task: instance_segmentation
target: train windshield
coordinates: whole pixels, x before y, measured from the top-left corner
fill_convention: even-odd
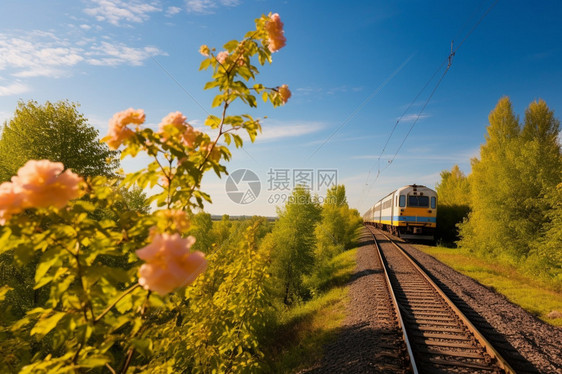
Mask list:
[[[427,196],[408,196],[408,207],[420,207],[425,208],[429,207],[429,197]]]

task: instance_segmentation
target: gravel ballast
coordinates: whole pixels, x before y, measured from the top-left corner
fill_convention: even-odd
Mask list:
[[[434,280],[472,321],[512,366],[522,373],[562,373],[562,329],[546,324],[509,301],[505,298],[468,277],[457,272],[428,255],[407,244],[403,244],[404,249],[415,259],[422,268],[429,272]],[[375,247],[370,233],[364,228],[357,251],[357,267],[349,283],[349,303],[347,307],[347,316],[336,339],[326,347],[323,359],[302,373],[378,373],[377,362],[380,358],[378,345],[388,326],[381,325],[381,319],[377,317],[377,290],[380,273],[375,258]]]

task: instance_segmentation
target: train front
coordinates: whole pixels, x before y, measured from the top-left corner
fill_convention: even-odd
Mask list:
[[[424,186],[414,184],[409,186],[403,187],[396,191],[398,198],[398,208],[395,216],[395,220],[394,224],[399,232],[400,237],[406,239],[434,240],[434,236],[436,227],[437,203],[437,195],[435,191]]]

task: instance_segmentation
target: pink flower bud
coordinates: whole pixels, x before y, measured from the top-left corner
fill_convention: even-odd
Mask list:
[[[210,53],[210,50],[208,46],[206,45],[202,45],[199,50],[200,54],[206,57],[208,57]]]
[[[285,104],[292,95],[287,85],[283,85],[278,88],[278,91],[281,97],[284,104]]]
[[[229,55],[230,54],[226,51],[222,51],[217,54],[216,59],[220,64],[224,64]]]
[[[286,44],[286,39],[284,35],[283,24],[280,19],[279,14],[275,13],[269,17],[269,19],[265,26],[268,36],[268,47],[271,52],[275,52],[283,48]]]

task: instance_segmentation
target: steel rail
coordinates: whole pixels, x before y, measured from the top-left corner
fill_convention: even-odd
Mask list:
[[[377,254],[380,260],[383,269],[386,282],[388,288],[393,302],[393,306],[398,320],[398,323],[402,331],[409,358],[411,369],[414,374],[419,374],[412,349],[410,343],[404,322],[400,310],[399,304],[396,298],[395,293],[390,280],[388,272],[386,260],[382,257],[381,250],[380,246],[373,232],[369,229],[372,236],[377,249]]]
[[[380,233],[388,239],[390,243],[398,249],[398,251],[404,255],[419,273],[435,290],[466,326],[476,339],[491,357],[496,360],[498,366],[508,374],[516,374],[515,370],[514,370],[492,345],[478,330],[462,312],[437,285],[418,265],[414,260],[411,255],[407,253],[404,249],[388,236],[384,233]],[[380,253],[380,249],[377,242],[377,246]]]

